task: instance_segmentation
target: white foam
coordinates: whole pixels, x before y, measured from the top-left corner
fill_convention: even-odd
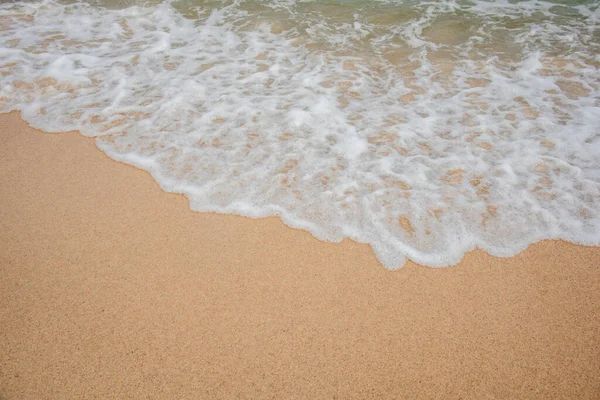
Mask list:
[[[542,239],[559,238],[587,245],[600,245],[600,103],[598,6],[576,6],[574,17],[559,16],[548,2],[481,2],[468,6],[454,1],[371,4],[362,8],[287,1],[261,2],[272,12],[254,12],[257,2],[238,2],[186,11],[187,19],[169,3],[116,10],[81,3],[67,4],[47,2],[0,4],[0,113],[20,109],[25,120],[46,131],[78,130],[97,139],[97,145],[112,157],[151,172],[163,189],[188,195],[192,209],[261,217],[278,214],[287,225],[311,231],[317,238],[337,242],[347,237],[370,245],[386,268],[400,267],[407,258],[428,266],[446,266],[459,262],[465,252],[479,246],[494,255],[509,256]],[[388,16],[400,9],[396,21]]]

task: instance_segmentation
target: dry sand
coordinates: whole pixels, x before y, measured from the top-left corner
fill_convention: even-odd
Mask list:
[[[261,220],[190,212],[185,197],[164,193],[147,173],[114,161],[95,148],[94,142],[75,133],[47,134],[29,128],[15,113],[0,117],[0,399],[147,398],[166,399],[267,398],[505,398],[599,398],[600,392],[600,250],[554,241],[538,243],[514,258],[500,260],[477,250],[467,255],[459,266],[434,270],[409,263],[399,271],[389,272],[378,263],[368,246],[346,241],[340,244],[321,243],[306,232],[290,229],[275,218]]]

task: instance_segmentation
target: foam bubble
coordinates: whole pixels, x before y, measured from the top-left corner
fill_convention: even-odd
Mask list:
[[[186,194],[193,210],[240,214],[252,217],[280,216],[287,225],[308,230],[322,240],[339,241],[346,237],[370,245],[387,268],[400,267],[407,258],[428,266],[447,266],[458,262],[466,252],[478,246],[496,256],[509,256],[542,239],[560,238],[585,245],[600,245],[600,151],[599,8],[586,4],[558,10],[546,2],[398,2],[349,4],[273,1],[186,5],[166,3],[117,9],[82,3],[65,4],[50,2],[0,4],[0,113],[18,109],[30,124],[48,131],[78,131],[96,138],[98,146],[112,157],[149,171],[165,190]]]

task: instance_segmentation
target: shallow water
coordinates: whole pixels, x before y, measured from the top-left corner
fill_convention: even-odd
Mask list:
[[[370,244],[386,268],[400,267],[407,258],[428,266],[446,266],[458,262],[465,252],[479,246],[494,255],[511,256],[537,240],[557,238],[588,245],[600,245],[600,2],[589,1],[264,1],[93,2],[24,2],[0,4],[0,111],[21,110],[25,120],[46,131],[78,130],[97,139],[98,146],[114,158],[150,171],[165,190],[186,194],[194,210],[223,212],[258,217],[278,214],[288,225],[308,230],[322,240],[339,241],[346,237]]]

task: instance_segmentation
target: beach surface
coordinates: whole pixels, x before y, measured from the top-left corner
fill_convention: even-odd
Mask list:
[[[16,113],[0,116],[0,387],[0,399],[143,398],[447,398],[491,399],[496,398],[599,398],[600,383],[600,248],[578,246],[559,241],[543,241],[512,258],[496,258],[478,250],[468,253],[459,265],[438,270],[408,263],[401,270],[388,271],[378,263],[370,247],[346,240],[339,244],[320,242],[307,232],[291,229],[275,218],[254,220],[243,217],[191,212],[185,197],[163,192],[148,173],[110,159],[95,147],[94,141],[75,133],[47,134],[28,127]]]

